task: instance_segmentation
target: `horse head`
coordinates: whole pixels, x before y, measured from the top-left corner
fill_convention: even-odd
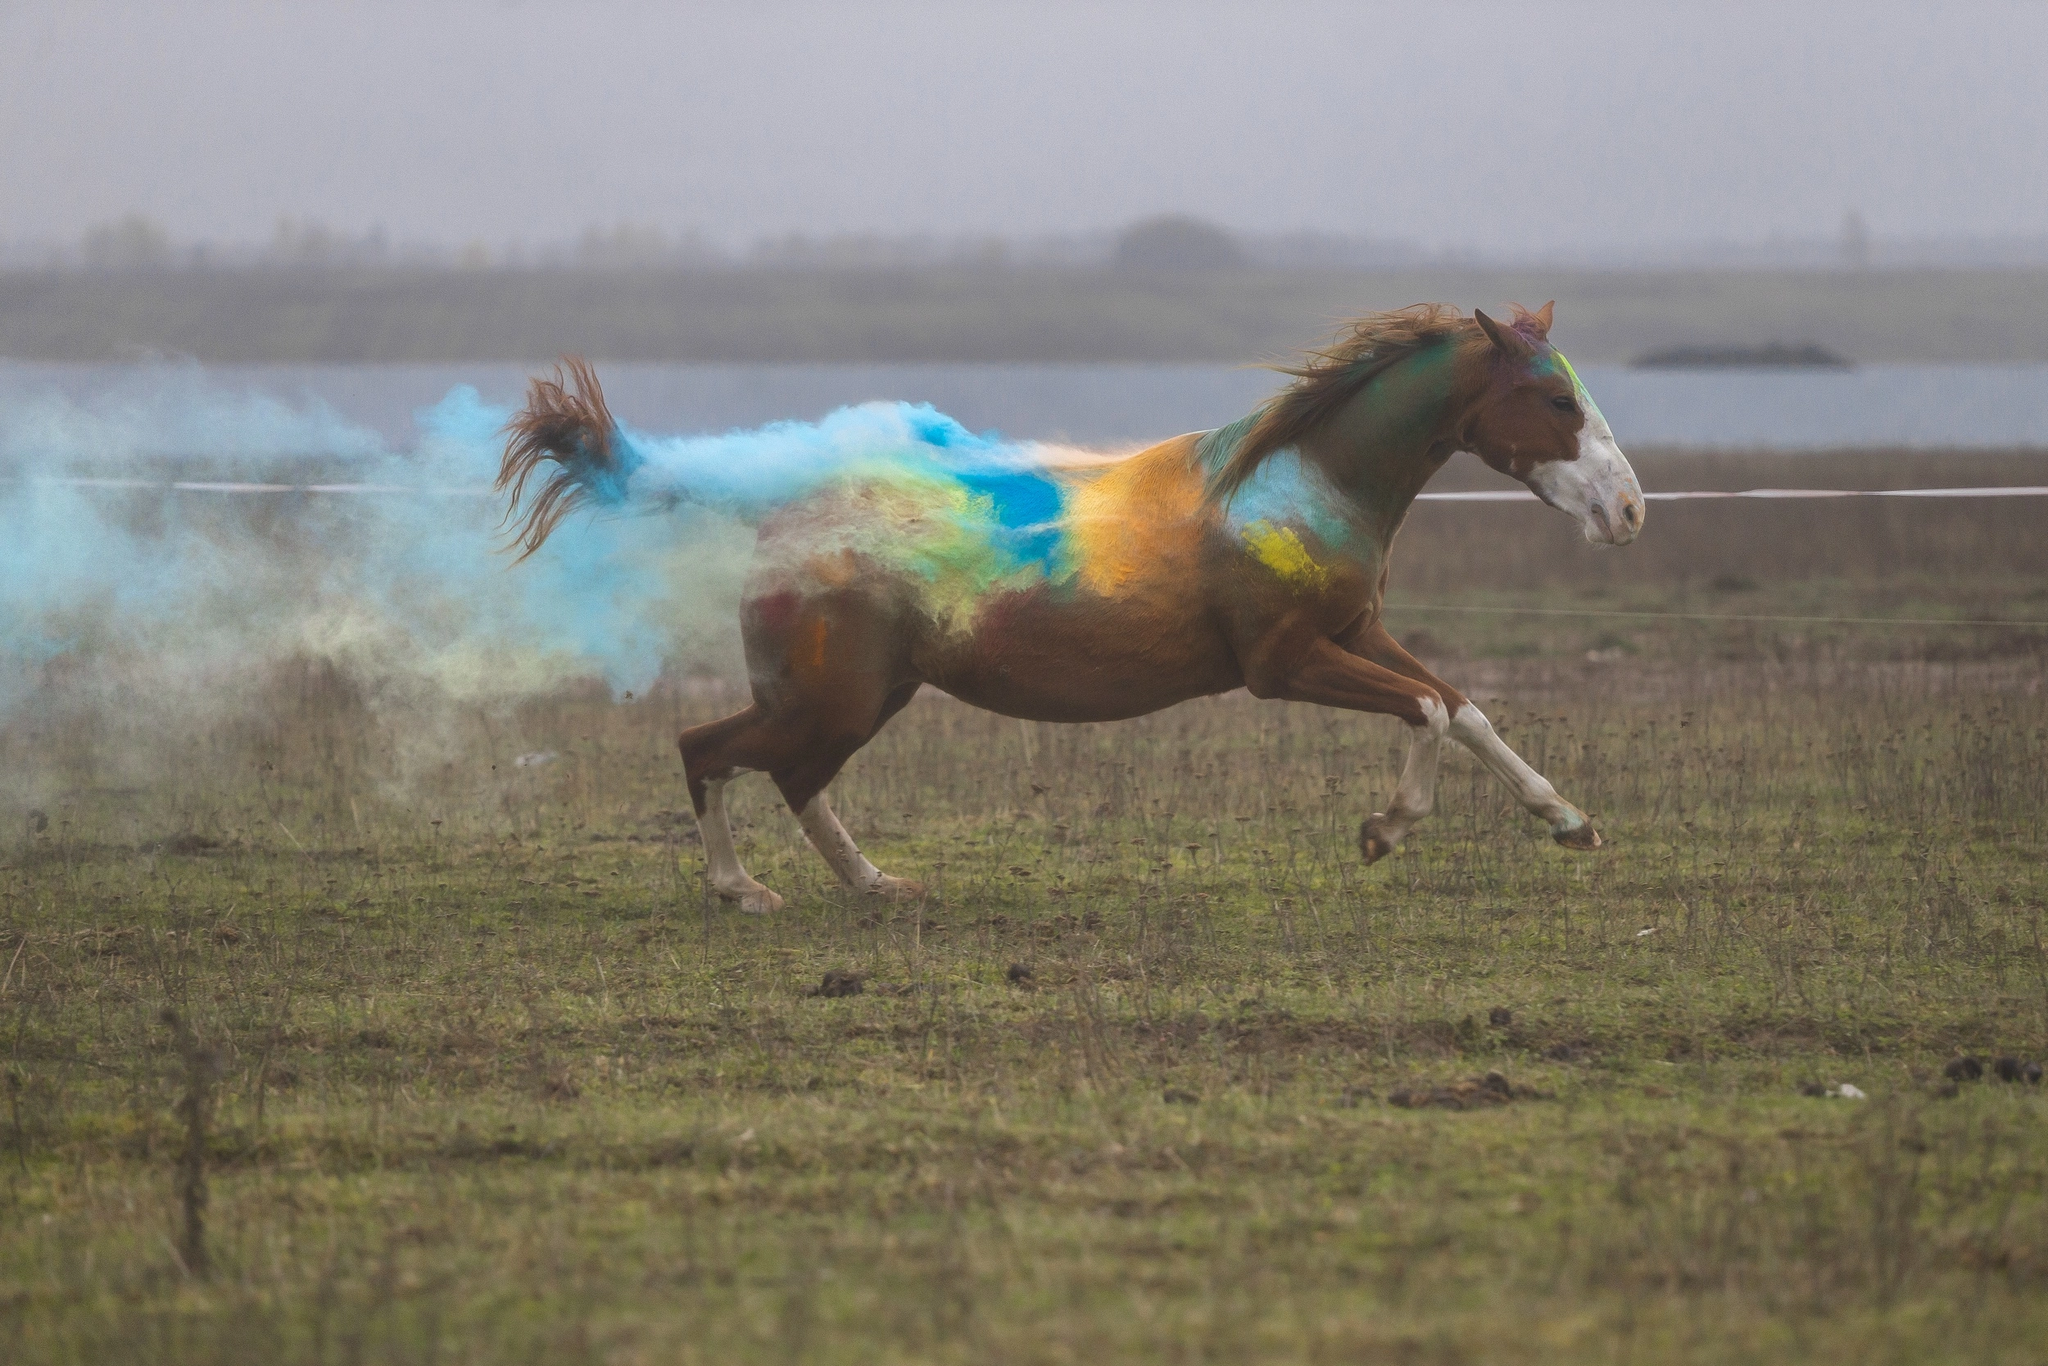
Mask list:
[[[1512,323],[1504,325],[1475,310],[1475,320],[1491,343],[1490,376],[1464,431],[1464,446],[1499,471],[1527,485],[1542,501],[1577,518],[1588,541],[1616,545],[1631,543],[1642,529],[1645,507],[1641,487],[1607,423],[1567,359],[1547,341],[1554,304],[1548,303],[1533,314],[1517,306]]]

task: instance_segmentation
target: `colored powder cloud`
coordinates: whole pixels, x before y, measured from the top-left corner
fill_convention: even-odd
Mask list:
[[[759,515],[832,480],[867,473],[948,485],[963,509],[962,539],[1000,567],[1051,566],[1059,551],[1059,488],[1042,472],[1043,449],[972,433],[930,407],[877,403],[839,410],[814,423],[790,422],[716,436],[627,435],[640,463],[595,513],[570,518],[535,558],[516,566],[500,551],[502,499],[489,495],[509,414],[462,387],[417,416],[418,441],[402,450],[319,404],[218,387],[196,366],[145,367],[114,391],[86,401],[47,391],[0,405],[0,724],[35,695],[85,695],[115,671],[195,692],[226,688],[269,660],[325,658],[402,696],[424,687],[455,698],[508,697],[596,675],[618,689],[644,689],[665,669],[740,677],[737,606]],[[301,488],[253,495],[164,485],[241,479]],[[311,492],[340,484],[375,487],[380,492]]]

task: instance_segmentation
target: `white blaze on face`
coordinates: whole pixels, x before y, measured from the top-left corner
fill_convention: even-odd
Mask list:
[[[1545,461],[1534,468],[1525,482],[1543,501],[1577,518],[1588,541],[1623,546],[1634,540],[1643,526],[1645,505],[1638,479],[1617,445],[1608,424],[1568,361],[1556,353],[1572,383],[1586,422],[1578,435],[1578,457],[1574,460]]]

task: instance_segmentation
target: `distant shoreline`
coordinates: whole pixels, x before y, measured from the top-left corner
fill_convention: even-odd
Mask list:
[[[405,268],[0,272],[0,359],[105,362],[159,355],[226,363],[343,363],[540,362],[568,352],[603,360],[702,363],[1249,363],[1290,356],[1358,313],[1430,300],[1491,309],[1558,300],[1556,339],[1577,361],[1620,364],[1661,349],[1728,350],[1807,342],[1852,363],[2048,361],[2048,269],[1571,271],[1529,268],[1362,270],[1260,268],[1152,273],[1094,267],[952,267],[836,269],[811,267],[728,270],[463,270]]]
[[[1843,370],[1853,368],[1854,362],[1819,345],[1769,343],[1762,345],[1696,345],[1664,348],[1643,354],[1630,362],[1631,368],[1658,370],[1737,369],[1814,369]]]

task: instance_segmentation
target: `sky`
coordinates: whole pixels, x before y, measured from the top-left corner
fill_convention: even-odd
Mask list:
[[[194,0],[153,4],[0,0],[0,241],[62,241],[129,211],[151,215],[182,240],[262,241],[283,215],[410,242],[548,242],[619,222],[698,230],[731,245],[789,232],[1031,236],[1102,230],[1159,212],[1189,212],[1246,232],[1314,231],[1408,240],[1433,249],[1526,252],[1832,236],[1852,208],[1879,238],[2048,235],[2048,4],[1536,4],[1032,3],[723,4]]]

